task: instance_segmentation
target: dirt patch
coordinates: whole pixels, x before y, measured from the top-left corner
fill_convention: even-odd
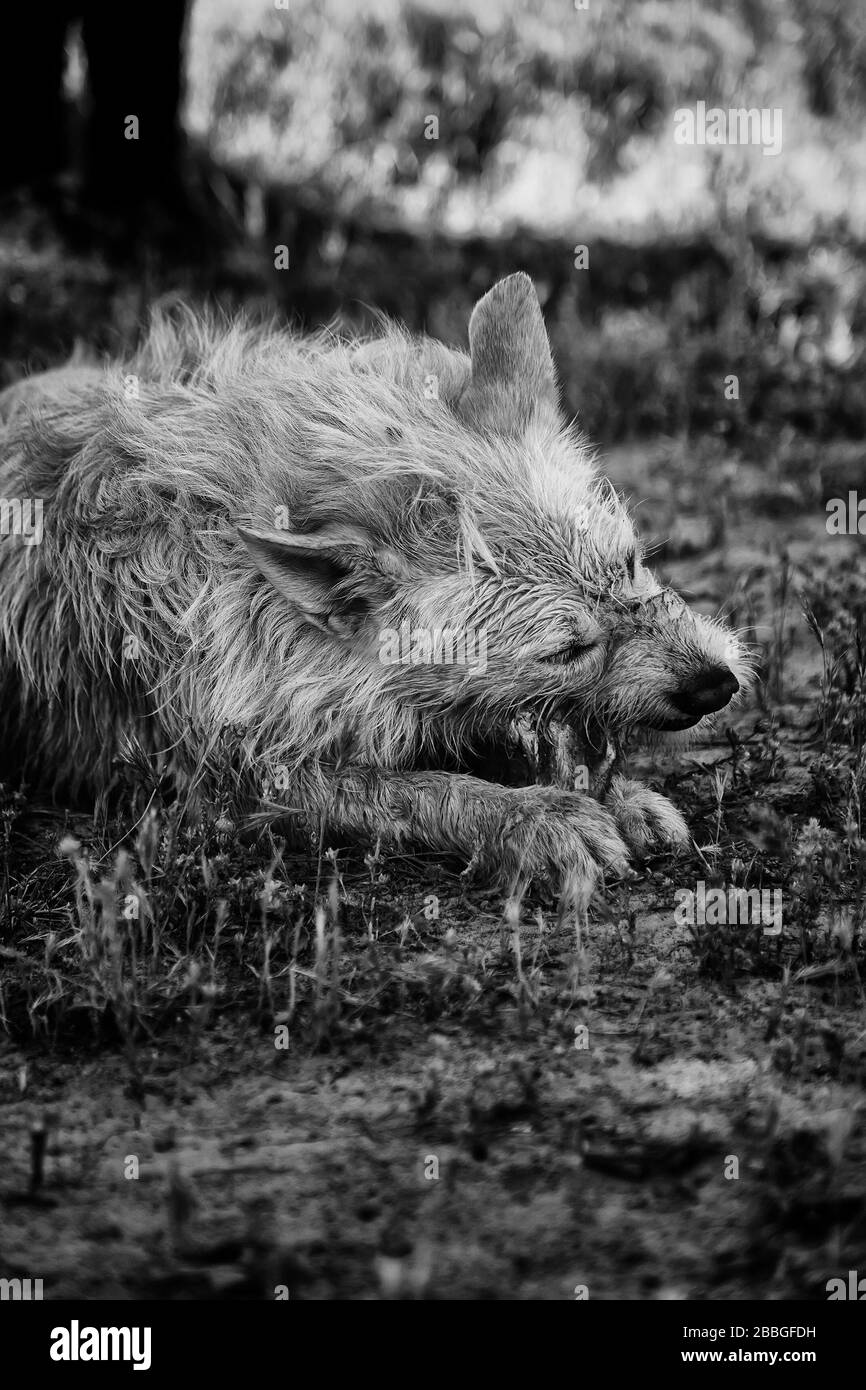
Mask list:
[[[234,1021],[218,1026],[191,1051],[175,1039],[138,1051],[134,1069],[118,1054],[62,1055],[4,1046],[0,1056],[3,1115],[3,1273],[44,1279],[47,1298],[274,1298],[378,1297],[571,1299],[582,1284],[593,1298],[822,1298],[826,1280],[866,1256],[862,1177],[866,1146],[862,1097],[866,1051],[858,992],[836,979],[802,987],[779,1011],[779,983],[749,979],[733,995],[697,975],[686,935],[657,914],[639,914],[625,960],[613,961],[621,928],[601,923],[580,953],[566,927],[545,935],[546,1008],[531,1014],[503,999],[483,1023],[442,1017],[425,1026],[404,1017],[321,1056]],[[30,1197],[33,1125],[48,1127],[44,1180]],[[473,933],[467,923],[454,950]]]

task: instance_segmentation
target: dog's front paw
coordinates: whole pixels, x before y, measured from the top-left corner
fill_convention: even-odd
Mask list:
[[[621,877],[629,873],[628,848],[611,811],[587,795],[535,787],[524,790],[502,828],[501,879],[521,877],[541,879],[559,887],[573,874],[592,882],[605,870]]]
[[[690,835],[682,815],[668,799],[637,782],[615,775],[603,803],[612,815],[623,838],[633,850],[641,854],[664,847],[681,847],[689,842]]]

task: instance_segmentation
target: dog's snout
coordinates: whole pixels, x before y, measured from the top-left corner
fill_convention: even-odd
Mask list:
[[[699,673],[670,696],[672,704],[684,714],[699,717],[722,709],[739,689],[739,683],[729,668],[722,666],[715,666]]]

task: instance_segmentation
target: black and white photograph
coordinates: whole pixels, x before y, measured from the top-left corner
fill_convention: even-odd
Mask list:
[[[172,0],[149,6],[54,0],[4,14],[0,220],[0,1325],[18,1304],[73,1304],[27,1365],[118,1360],[148,1371],[157,1303],[289,1303],[277,1326],[307,1302],[560,1302],[677,1308],[665,1361],[822,1362],[816,1305],[866,1299],[866,11],[857,0]],[[602,1314],[584,1306],[567,1320],[577,1345]]]

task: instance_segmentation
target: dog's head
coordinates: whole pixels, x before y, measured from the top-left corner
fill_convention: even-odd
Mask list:
[[[468,360],[435,346],[385,348],[360,377],[367,388],[353,417],[338,424],[367,465],[329,472],[327,485],[306,508],[304,530],[278,531],[249,526],[241,532],[251,558],[298,622],[316,634],[323,660],[370,700],[381,699],[417,713],[420,724],[447,726],[450,743],[493,732],[527,716],[583,728],[591,742],[619,740],[635,729],[684,730],[727,705],[747,676],[747,659],[732,631],[692,610],[643,564],[641,545],[627,511],[609,486],[598,480],[587,445],[560,414],[552,357],[536,293],[526,274],[503,279],[478,302],[470,319]],[[442,390],[428,391],[429,384],[439,361]]]

